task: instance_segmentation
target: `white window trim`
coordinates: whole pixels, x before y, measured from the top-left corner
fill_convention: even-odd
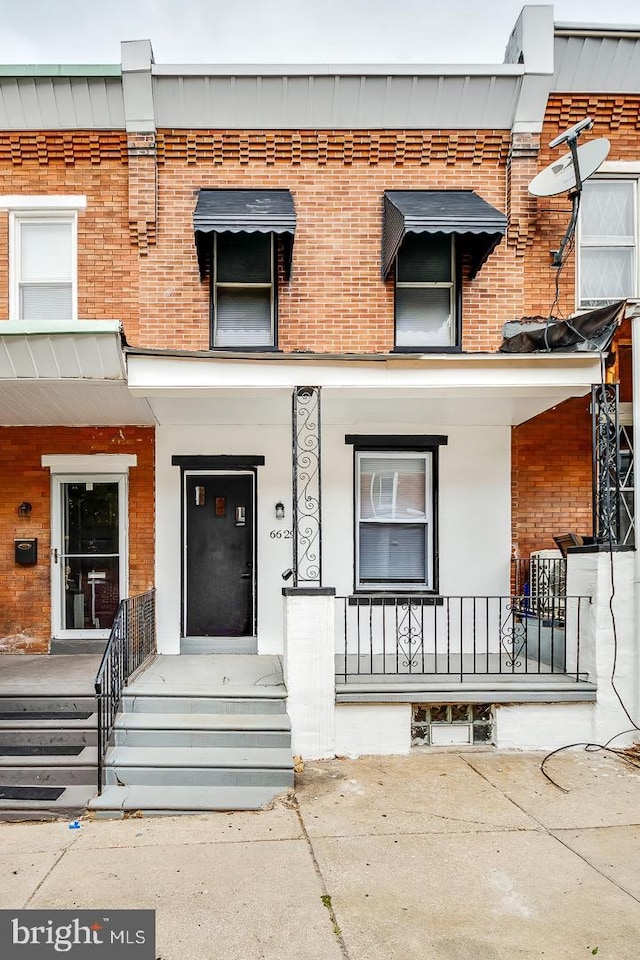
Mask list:
[[[270,343],[264,347],[273,347],[276,343],[275,318],[276,287],[277,281],[277,265],[275,261],[275,235],[270,232],[270,258],[271,282],[260,281],[254,282],[244,282],[222,281],[218,282],[217,278],[218,242],[217,232],[214,236],[213,276],[213,349],[242,349],[242,347],[219,347],[215,346],[217,335],[218,312],[217,301],[217,294],[218,288],[231,290],[236,289],[257,289],[270,290]],[[263,345],[247,344],[248,347],[254,349]]]
[[[19,284],[20,280],[19,259],[19,239],[20,225],[24,222],[63,222],[71,224],[71,290],[72,310],[70,320],[74,321],[78,319],[78,274],[77,209],[44,204],[37,207],[25,206],[11,209],[9,213],[9,319],[20,320],[20,307]],[[39,198],[43,200],[63,198]]]
[[[41,466],[50,469],[52,474],[64,473],[83,474],[125,474],[129,467],[137,466],[137,454],[109,454],[71,455],[41,455]]]
[[[378,592],[421,592],[433,590],[435,579],[435,550],[433,505],[434,501],[434,450],[397,451],[397,450],[376,449],[356,451],[355,467],[356,473],[354,514],[355,522],[355,583],[357,591]],[[387,457],[397,459],[422,459],[425,463],[425,518],[407,519],[383,518],[377,521],[373,518],[361,520],[361,463],[369,459],[378,459]],[[395,523],[399,526],[412,523],[423,523],[426,528],[426,578],[422,583],[393,581],[363,581],[360,576],[360,524],[376,522],[386,525]],[[397,491],[397,478],[395,478],[393,495],[394,507]]]
[[[0,195],[0,209],[18,211],[27,210],[81,210],[87,207],[87,196],[81,195]]]
[[[424,349],[425,353],[434,348],[445,349],[458,346],[458,327],[456,311],[456,238],[454,234],[450,235],[451,275],[451,281],[401,281],[397,280],[398,270],[398,258],[400,258],[402,247],[399,251],[396,259],[395,282],[394,329],[394,344],[399,350],[403,347]],[[398,344],[398,322],[397,289],[421,289],[449,289],[450,295],[450,340],[448,344]],[[430,234],[422,234],[424,238]]]
[[[598,175],[591,178],[594,182],[630,182],[634,184],[635,235],[632,243],[603,243],[601,238],[586,242],[582,239],[581,214],[578,221],[575,263],[575,302],[577,311],[588,311],[598,307],[582,305],[581,290],[582,279],[581,272],[581,249],[593,246],[627,248],[632,246],[634,250],[633,267],[634,289],[627,299],[633,300],[640,297],[640,164],[635,161],[610,161],[602,164],[598,171]],[[601,306],[605,306],[608,301],[603,301]]]

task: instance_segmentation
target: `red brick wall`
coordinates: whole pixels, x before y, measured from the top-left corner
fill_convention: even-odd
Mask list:
[[[566,532],[591,535],[591,472],[592,468],[590,400],[589,396],[569,400],[514,428],[512,434],[512,509],[513,539],[520,557],[527,557],[532,550],[555,548],[553,537]]]
[[[135,453],[138,465],[129,469],[129,592],[134,595],[151,587],[154,581],[154,432],[152,428],[128,427],[117,428],[103,427],[2,427],[0,431],[0,461],[3,467],[0,482],[0,652],[47,653],[51,633],[50,582],[50,470],[41,466],[41,454]],[[14,561],[14,538],[38,537],[38,561],[36,566],[17,566]],[[29,501],[33,507],[30,519],[21,520],[16,511],[22,501]]]
[[[143,271],[140,299],[140,343],[164,348],[207,349],[209,345],[209,286],[199,281],[191,216],[201,187],[288,188],[293,194],[297,217],[291,281],[281,284],[279,295],[279,346],[286,351],[362,352],[391,350],[394,342],[394,308],[393,281],[381,282],[382,195],[385,189],[471,188],[501,210],[505,209],[508,138],[503,132],[316,132],[160,131],[158,135],[158,245],[150,247]],[[464,293],[464,346],[466,350],[497,349],[502,323],[520,313],[521,284],[513,280],[515,253],[505,240]]]
[[[0,133],[0,194],[65,195],[87,195],[87,208],[78,212],[78,314],[81,319],[120,319],[126,324],[127,336],[138,340],[138,250],[131,244],[128,214],[128,171],[125,135],[116,133],[91,134],[87,133],[30,135]],[[8,318],[8,213],[0,210],[0,320]]]

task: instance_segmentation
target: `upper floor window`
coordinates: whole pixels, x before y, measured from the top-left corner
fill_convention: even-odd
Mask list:
[[[267,347],[275,345],[276,285],[276,269],[273,233],[221,233],[215,235],[212,278],[213,347],[242,349],[246,347]]]
[[[76,275],[76,214],[48,216],[34,214],[13,214],[13,244],[12,257],[13,287],[12,317],[21,320],[66,320],[77,318]]]
[[[77,212],[86,208],[86,195],[22,195],[0,195],[0,209],[9,210],[9,315],[12,320],[36,321],[40,320],[57,321],[77,319]]]
[[[402,351],[448,351],[461,349],[462,263],[466,282],[472,282],[506,233],[506,216],[472,190],[385,190],[383,201],[382,274],[385,281],[395,271],[395,349]]]
[[[420,348],[451,347],[458,344],[458,330],[456,304],[455,263],[455,238],[451,235],[408,234],[397,255],[396,263],[395,316],[395,339],[396,347]]]
[[[634,179],[597,179],[584,182],[581,202],[580,217],[578,271],[579,306],[583,308],[599,307],[622,299],[639,296],[640,290],[638,276],[638,181]]]

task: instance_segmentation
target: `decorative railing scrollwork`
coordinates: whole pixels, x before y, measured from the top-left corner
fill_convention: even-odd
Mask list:
[[[619,405],[619,384],[593,384],[592,389],[593,512],[593,533],[597,542],[618,544],[620,540],[620,438],[618,413]]]
[[[292,454],[293,476],[293,566],[294,586],[304,585],[321,586],[322,576],[321,553],[321,392],[319,387],[295,387],[292,400],[292,433],[293,447]]]

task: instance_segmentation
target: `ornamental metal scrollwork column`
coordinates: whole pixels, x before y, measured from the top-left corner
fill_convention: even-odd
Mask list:
[[[618,408],[619,398],[619,384],[593,384],[592,389],[592,438],[593,460],[593,532],[597,542],[618,544],[620,536],[620,450]]]
[[[292,403],[292,427],[293,511],[293,586],[305,586],[320,587],[322,579],[321,552],[321,391],[319,387],[296,387],[293,392]]]

